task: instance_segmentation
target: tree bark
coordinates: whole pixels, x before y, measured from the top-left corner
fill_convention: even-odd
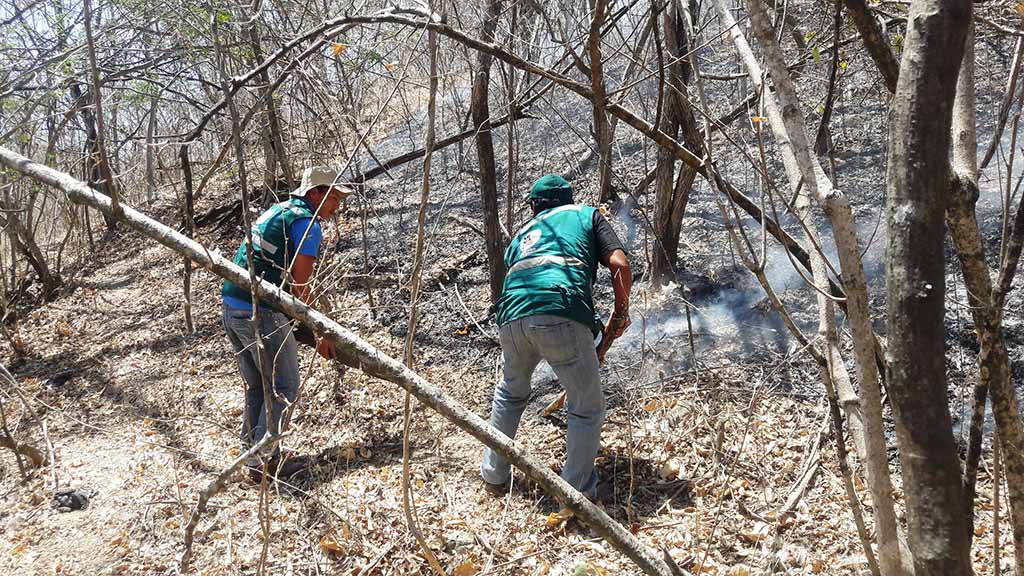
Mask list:
[[[23,254],[37,275],[43,287],[44,298],[49,302],[55,295],[57,289],[60,285],[60,278],[52,272],[42,251],[31,232],[21,221],[19,217],[19,211],[7,202],[0,202],[0,227],[6,229],[13,247]]]
[[[430,382],[321,313],[304,304],[296,297],[265,281],[260,281],[255,287],[258,297],[330,340],[338,352],[339,360],[368,374],[394,383],[410,392],[426,405],[481,442],[501,454],[549,493],[558,498],[599,535],[632,560],[647,574],[665,576],[673,574],[663,559],[636,539],[633,535],[556,474],[545,464],[534,459],[520,446]],[[217,275],[245,288],[251,288],[249,274],[225,257],[178,233],[172,229],[122,204],[124,222],[135,230],[197,263]],[[97,193],[82,182],[66,174],[36,163],[16,153],[0,147],[0,163],[20,173],[63,191],[71,202],[90,206],[104,213],[111,212],[110,199]]]
[[[501,237],[501,228],[497,202],[498,196],[495,159],[489,108],[489,89],[492,55],[482,51],[478,55],[471,100],[471,112],[476,131],[476,144],[480,175],[481,204],[482,206],[491,301],[492,305],[497,303],[501,296],[505,274],[504,247]],[[483,41],[489,43],[493,42],[497,21],[502,9],[502,0],[489,0],[486,15],[482,25],[481,36]]]
[[[154,146],[157,123],[157,115],[160,99],[160,92],[153,95],[147,120],[147,128],[145,146],[146,198],[147,204],[152,205],[156,197],[157,180],[155,166],[155,156],[157,153]]]
[[[268,190],[274,194],[277,190],[277,166],[281,169],[284,176],[289,190],[293,190],[295,186],[293,175],[284,145],[283,134],[273,96],[273,89],[267,69],[263,68],[259,73],[260,84],[264,86],[262,96],[267,110],[267,131],[266,136],[268,140],[265,144],[271,153],[266,159],[264,180]],[[257,22],[255,18],[248,27],[248,35],[253,54],[254,66],[264,57],[257,27]],[[254,0],[251,10],[254,14],[258,11],[261,0]]]
[[[654,247],[651,262],[652,285],[658,288],[675,280],[675,263],[678,257],[678,248],[682,220],[697,172],[693,166],[685,164],[681,167],[678,178],[674,178],[676,158],[666,149],[658,148],[655,172]],[[687,85],[692,72],[685,57],[690,45],[687,30],[686,16],[679,0],[674,0],[662,17],[665,51],[670,59],[676,62],[667,68],[666,78],[661,87],[663,108],[660,112],[658,129],[675,139],[682,128],[684,141],[689,151],[699,154],[702,146],[702,138],[687,95]],[[662,54],[659,48],[659,61]]]
[[[851,17],[870,55],[882,76],[886,86],[890,93],[895,93],[899,72],[899,65],[886,35],[881,25],[872,13],[867,4],[867,0],[844,0]]]
[[[902,62],[892,110],[889,139],[886,209],[889,231],[886,261],[888,316],[888,388],[894,415],[906,490],[909,540],[917,576],[958,574],[967,575],[973,572],[963,512],[964,494],[948,408],[945,363],[944,295],[945,291],[944,219],[950,171],[949,160],[951,113],[956,83],[971,14],[970,0],[918,0],[911,6]]]
[[[106,151],[102,99],[96,54],[92,31],[92,21],[91,0],[83,0],[83,20],[86,33],[88,61],[89,61],[92,98],[95,114],[95,149],[97,166],[104,183],[105,188],[113,203],[113,211],[110,218],[106,219],[108,230],[112,231],[116,229],[116,221],[119,211],[118,207],[119,201],[116,183],[114,181],[113,174]]]
[[[952,119],[953,153],[953,177],[950,184],[950,200],[946,210],[946,221],[959,258],[967,291],[968,301],[980,348],[978,357],[979,371],[975,391],[966,465],[964,474],[966,531],[968,540],[973,536],[973,505],[978,464],[981,455],[983,422],[987,395],[991,392],[993,408],[1006,476],[1017,573],[1024,574],[1024,458],[1020,450],[1024,442],[1019,406],[1012,384],[1009,358],[1003,332],[1001,304],[995,296],[975,210],[978,193],[978,177],[973,36],[973,25],[965,43]]]
[[[614,199],[611,185],[612,165],[612,132],[606,108],[606,102],[601,44],[601,30],[607,7],[607,0],[591,0],[592,15],[589,33],[588,46],[590,61],[590,73],[592,94],[592,110],[594,134],[598,152],[599,168],[598,198],[600,203],[607,203]]]
[[[868,305],[867,286],[856,238],[856,228],[850,207],[844,195],[833,187],[813,153],[797,94],[773,30],[759,0],[748,0],[752,24],[776,89],[775,95],[765,94],[764,99],[770,123],[781,146],[791,186],[795,190],[802,181],[803,193],[798,198],[798,203],[813,197],[831,221],[845,281],[847,312],[853,337],[860,386],[861,406],[865,423],[865,465],[875,513],[876,536],[882,573],[890,576],[909,572],[909,565],[904,567],[896,521],[882,417],[881,396],[875,359],[875,342]],[[830,366],[837,367],[843,362],[839,352],[833,302],[821,293],[828,287],[820,281],[827,276],[822,255],[812,254],[812,262],[821,261],[814,273],[820,289],[818,296],[822,317],[822,335],[826,345]],[[752,80],[756,85],[761,77],[751,51],[739,45]],[[813,235],[817,232],[811,224],[808,232]]]

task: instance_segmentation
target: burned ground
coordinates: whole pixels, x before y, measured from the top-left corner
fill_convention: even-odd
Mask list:
[[[611,352],[602,373],[610,406],[597,468],[613,487],[604,508],[652,547],[665,548],[690,573],[741,574],[740,566],[791,573],[862,574],[866,568],[838,474],[817,367],[781,324],[730,245],[711,189],[697,185],[683,224],[677,285],[656,294],[640,281],[634,293],[632,330]],[[181,529],[199,490],[237,454],[242,387],[220,326],[219,280],[199,271],[193,285],[196,332],[183,333],[180,258],[130,233],[106,238],[68,279],[68,288],[50,305],[27,297],[18,311],[16,331],[25,349],[4,359],[44,421],[57,458],[53,466],[22,484],[11,455],[2,452],[0,535],[8,544],[0,568],[5,573],[146,574],[173,572],[181,546]],[[239,474],[217,498],[198,531],[194,562],[202,574],[252,573],[266,544],[271,574],[426,574],[428,569],[405,525],[401,504],[402,392],[385,382],[333,367],[305,351],[301,362],[307,376],[286,447],[313,460],[309,477],[275,485],[269,502],[270,540],[262,541],[257,487]],[[543,493],[518,473],[509,497],[490,497],[476,480],[481,446],[429,410],[416,410],[412,433],[413,477],[419,525],[449,571],[470,563],[487,574],[520,574],[635,573],[635,567],[577,523],[549,528]],[[500,366],[480,235],[447,219],[451,214],[478,223],[480,209],[470,141],[463,155],[456,147],[437,153],[428,221],[425,278],[416,343],[416,369],[480,415],[486,415]],[[322,287],[334,319],[394,356],[400,356],[406,323],[421,166],[412,163],[376,180],[349,201],[327,232]],[[833,127],[837,181],[854,202],[878,329],[884,333],[884,140],[887,103],[866,57],[851,54]],[[522,122],[514,189],[520,197],[537,175],[562,170],[585,150],[590,110],[562,94],[542,119]],[[977,348],[951,248],[947,314],[950,397],[955,423],[968,419]],[[549,368],[540,367],[518,440],[539,458],[557,469],[564,458],[564,412],[545,419],[537,414],[560,390]],[[232,254],[241,236],[234,182],[224,175],[196,210],[211,215],[198,232],[205,245]],[[769,276],[808,335],[818,331],[813,294],[779,249],[769,245]],[[612,222],[629,246],[638,278],[645,279],[650,249],[643,222],[650,217],[652,194],[641,192],[634,202],[609,206]],[[615,180],[622,195],[653,166],[654,148],[620,125]],[[387,129],[374,148],[382,159],[419,146],[419,119]],[[1016,377],[1024,368],[1023,298],[1012,292],[1005,322]],[[979,91],[980,123],[990,127],[1005,59],[994,50]],[[756,199],[762,192],[756,172],[720,141],[722,172]],[[53,477],[60,486],[90,486],[97,493],[86,510],[63,513],[51,508]],[[998,253],[998,186],[982,185],[982,216],[988,251]],[[775,517],[808,466],[819,474],[790,517]],[[991,478],[982,471],[977,527],[979,536],[991,533]],[[756,130],[746,114],[729,133],[747,151],[756,150]],[[14,434],[45,443],[23,412],[11,414]],[[713,90],[711,117],[726,112],[743,95]],[[574,180],[580,201],[593,203],[593,169]],[[596,297],[602,311],[611,308],[607,272],[602,272]],[[732,71],[730,61],[710,47],[710,71]],[[991,550],[978,548],[977,572],[990,573]],[[179,221],[169,201],[157,212],[166,223]],[[806,102],[819,102],[822,85],[810,82]],[[804,74],[824,74],[826,63],[809,64]],[[501,129],[495,132],[497,149],[505,147]],[[460,119],[452,114],[446,130],[455,130]],[[796,234],[800,226],[789,218],[785,227]],[[518,199],[516,223],[526,220]],[[694,305],[687,320],[684,299]]]

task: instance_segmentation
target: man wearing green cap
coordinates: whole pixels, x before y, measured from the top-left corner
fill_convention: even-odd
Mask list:
[[[258,327],[254,321],[253,303],[248,289],[226,281],[222,287],[223,324],[234,351],[246,388],[241,437],[244,449],[256,444],[268,431],[275,432],[283,428],[282,416],[297,397],[300,381],[296,340],[288,317],[264,302],[258,302]],[[340,175],[328,167],[311,167],[304,171],[301,184],[286,201],[276,204],[264,212],[251,226],[253,263],[257,276],[284,288],[307,304],[313,304],[310,282],[322,237],[320,220],[330,219],[351,190],[339,182]],[[248,269],[247,246],[244,240],[233,259],[236,265]],[[317,352],[328,360],[336,355],[332,346],[326,339],[317,344]],[[264,402],[264,378],[272,383],[270,416]],[[263,347],[260,360],[255,343],[257,338],[262,339]],[[255,468],[258,458],[247,464]]]
[[[532,373],[542,359],[548,362],[566,391],[568,420],[567,451],[562,477],[575,488],[594,500],[597,490],[597,477],[594,468],[605,410],[598,368],[610,341],[622,335],[630,324],[628,308],[632,274],[622,245],[606,219],[595,208],[573,204],[571,185],[558,175],[547,175],[536,181],[528,197],[535,217],[516,234],[504,255],[507,272],[497,312],[503,358],[503,379],[495,389],[490,423],[510,438],[514,438],[523,412],[530,398]],[[599,262],[610,269],[615,297],[615,309],[603,333],[602,344],[595,350],[594,337],[603,330],[591,296]],[[494,494],[503,490],[510,479],[510,463],[491,449],[486,450],[480,472],[487,489]]]

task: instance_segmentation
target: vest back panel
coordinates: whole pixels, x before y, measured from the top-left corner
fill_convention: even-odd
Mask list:
[[[253,245],[253,265],[258,276],[278,286],[287,287],[287,282],[282,283],[283,271],[290,265],[302,238],[289,238],[289,232],[293,223],[300,219],[313,218],[314,214],[302,198],[292,198],[274,205],[263,213],[251,226]],[[226,280],[222,289],[222,295],[230,296],[251,303],[251,292]],[[246,255],[246,243],[244,240],[236,252],[233,262],[244,269],[248,267]],[[261,302],[261,307],[268,304]]]
[[[549,314],[573,319],[589,327],[596,333],[598,329],[592,298],[592,286],[596,275],[598,259],[593,222],[596,208],[578,205],[564,205],[541,212],[521,229],[511,241],[505,254],[506,276],[497,311],[497,320],[499,325],[532,315]]]

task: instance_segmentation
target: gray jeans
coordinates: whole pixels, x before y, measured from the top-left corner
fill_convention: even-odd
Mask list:
[[[234,351],[246,387],[241,438],[243,446],[247,448],[259,441],[268,430],[283,430],[286,425],[282,420],[285,409],[295,401],[299,390],[300,377],[296,342],[287,316],[279,312],[264,310],[259,311],[259,332],[262,336],[264,349],[263,372],[273,383],[272,394],[271,421],[268,426],[266,408],[264,404],[264,390],[258,362],[255,341],[257,334],[250,312],[223,306],[223,324]]]
[[[514,438],[531,393],[531,378],[536,367],[542,359],[548,362],[566,391],[568,420],[566,460],[562,473],[562,478],[583,494],[594,495],[597,483],[594,462],[600,446],[601,429],[605,414],[605,402],[600,382],[598,362],[591,330],[580,323],[563,317],[548,315],[536,315],[513,321],[500,327],[500,341],[504,359],[503,378],[496,388],[492,405],[491,424],[510,438]],[[502,484],[510,478],[510,463],[491,449],[486,449],[481,467],[481,474],[484,480],[492,484]]]

